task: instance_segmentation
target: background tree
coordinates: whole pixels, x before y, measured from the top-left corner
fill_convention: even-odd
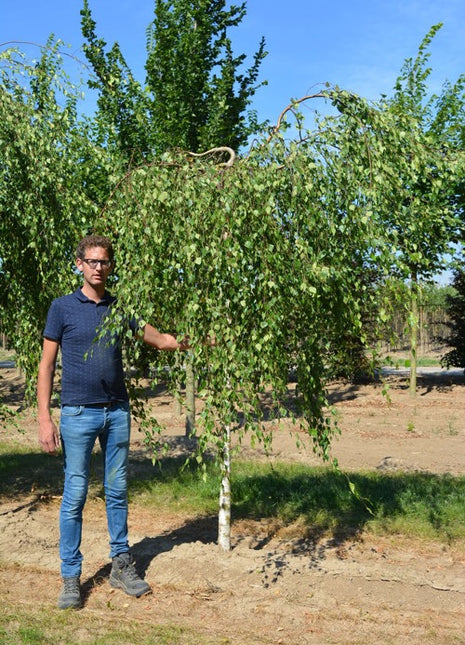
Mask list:
[[[427,65],[429,58],[428,46],[442,25],[438,24],[432,28],[421,43],[417,57],[406,60],[396,84],[393,97],[384,101],[383,108],[397,120],[399,137],[399,156],[395,166],[399,181],[386,206],[381,223],[385,228],[396,255],[396,272],[410,284],[410,309],[408,319],[411,353],[410,388],[412,395],[416,390],[416,371],[419,316],[418,312],[419,284],[431,278],[446,267],[446,253],[454,253],[454,245],[459,241],[463,227],[463,210],[456,198],[459,184],[463,179],[463,155],[459,144],[465,116],[464,74],[454,84],[446,83],[440,95],[429,96],[427,82],[431,70]]]
[[[2,326],[13,343],[19,366],[25,370],[29,397],[34,386],[41,344],[41,335],[47,310],[53,298],[74,286],[76,279],[72,269],[74,247],[78,238],[89,229],[98,211],[85,189],[94,192],[93,178],[106,161],[90,144],[77,125],[76,108],[76,90],[62,74],[62,61],[58,51],[60,44],[50,41],[37,63],[30,65],[13,49],[0,54],[0,72],[2,79],[0,91],[0,300],[2,311]]]
[[[147,96],[140,82],[135,79],[125,60],[118,43],[114,43],[109,52],[105,51],[107,41],[97,37],[95,30],[96,24],[91,15],[88,1],[84,0],[81,23],[82,33],[85,40],[84,52],[95,74],[88,81],[89,88],[98,91],[97,110],[94,116],[92,133],[95,143],[111,148],[113,154],[121,153],[126,163],[137,164],[151,156],[152,145],[151,140],[151,126],[149,117]]]
[[[155,18],[147,30],[147,86],[151,94],[151,116],[153,123],[155,146],[161,151],[172,148],[178,148],[195,152],[203,151],[216,146],[227,146],[237,151],[246,144],[250,135],[258,132],[259,128],[254,111],[248,110],[254,95],[260,85],[257,81],[261,62],[266,55],[264,38],[260,43],[249,70],[241,71],[245,61],[245,55],[234,56],[229,31],[240,23],[246,14],[246,2],[228,7],[224,0],[155,0]]]
[[[245,3],[227,8],[225,0],[155,0],[154,19],[147,29],[147,52],[145,85],[136,80],[128,67],[117,42],[106,52],[106,41],[97,37],[88,0],[84,0],[81,25],[85,40],[84,51],[95,74],[89,85],[98,91],[98,110],[95,118],[100,125],[100,139],[115,145],[132,164],[152,159],[169,149],[177,148],[198,152],[216,146],[228,146],[238,150],[259,127],[254,110],[248,110],[253,96],[260,85],[257,81],[261,62],[266,54],[263,38],[248,70],[242,71],[246,55],[233,56],[231,40],[228,35],[230,29],[241,22],[246,13]]]

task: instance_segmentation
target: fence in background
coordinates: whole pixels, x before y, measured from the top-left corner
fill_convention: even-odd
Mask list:
[[[436,354],[445,353],[449,348],[445,341],[451,335],[451,331],[447,323],[450,320],[445,309],[437,306],[424,306],[419,309],[420,323],[417,352],[418,356],[424,356],[430,354]],[[407,314],[404,312],[398,312],[393,318],[391,328],[394,333],[395,340],[390,342],[386,342],[383,348],[385,352],[404,351],[409,352],[409,339],[407,327]]]

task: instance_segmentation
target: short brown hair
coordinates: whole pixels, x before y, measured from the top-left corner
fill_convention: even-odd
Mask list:
[[[90,235],[83,238],[79,243],[76,249],[76,257],[84,260],[86,249],[94,247],[100,247],[106,249],[110,260],[113,261],[114,257],[114,252],[111,240],[107,237],[98,235]]]

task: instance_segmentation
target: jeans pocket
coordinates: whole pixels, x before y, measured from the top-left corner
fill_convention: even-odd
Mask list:
[[[82,412],[83,406],[62,405],[61,410],[61,416],[66,417],[75,417],[81,414]]]

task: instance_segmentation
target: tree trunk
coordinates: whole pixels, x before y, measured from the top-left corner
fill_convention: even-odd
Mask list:
[[[227,551],[231,550],[231,483],[230,479],[231,473],[230,450],[231,434],[230,425],[224,427],[221,471],[222,475],[219,502],[218,531],[218,544],[222,550]]]
[[[411,304],[409,320],[410,348],[410,372],[409,391],[412,396],[416,396],[417,378],[417,349],[419,325],[419,313],[418,300],[419,292],[416,276],[412,278],[411,291]]]

